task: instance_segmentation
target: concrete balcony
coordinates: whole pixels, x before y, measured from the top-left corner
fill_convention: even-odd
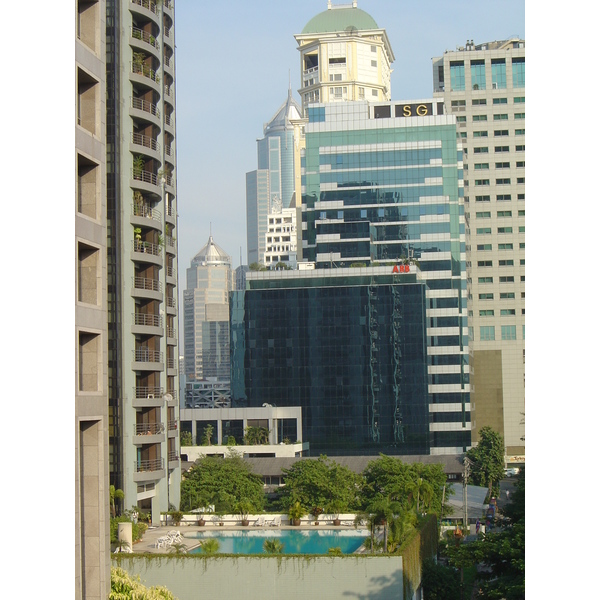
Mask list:
[[[165,470],[164,459],[161,458],[157,459],[134,461],[133,481],[138,482],[156,480],[164,478],[166,474]]]
[[[161,113],[157,105],[142,99],[133,97],[131,99],[131,105],[129,111],[130,116],[146,122],[150,122],[158,127],[162,127],[161,118]]]
[[[151,444],[161,443],[165,441],[165,431],[164,424],[158,423],[146,423],[142,424],[137,424],[134,426],[133,439],[133,443],[136,445]]]
[[[160,24],[160,10],[156,3],[155,3],[150,0],[131,0],[130,9],[131,12],[135,12],[150,18],[158,24]]]
[[[137,313],[132,314],[133,323],[132,328],[132,333],[142,335],[152,335],[163,336],[164,332],[162,316],[158,315]]]
[[[163,263],[163,257],[160,245],[147,242],[135,240],[133,242],[133,250],[131,258],[135,261],[154,264],[162,267]]]
[[[141,348],[137,348],[134,352],[134,357],[132,363],[132,370],[139,371],[164,371],[164,365],[162,353],[143,347]]]
[[[160,407],[164,405],[163,394],[163,388],[159,387],[136,387],[134,390],[134,397],[132,401],[132,406],[135,408],[139,408]]]

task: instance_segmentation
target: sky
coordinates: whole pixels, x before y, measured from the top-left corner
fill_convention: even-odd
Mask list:
[[[175,5],[178,228],[178,250],[180,281],[185,282],[185,271],[194,255],[205,245],[211,232],[215,242],[231,256],[235,267],[246,262],[245,174],[257,168],[256,140],[263,137],[263,125],[273,117],[286,98],[290,80],[295,100],[300,101],[300,57],[294,35],[300,33],[311,18],[327,9],[327,0],[307,0],[295,3],[271,0],[230,0],[226,2],[202,2],[182,0]],[[358,7],[372,16],[380,28],[386,29],[394,55],[391,89],[393,100],[424,99],[432,96],[432,59],[472,39],[476,44],[516,36],[525,37],[525,0],[421,0],[415,3],[396,0],[358,0]]]

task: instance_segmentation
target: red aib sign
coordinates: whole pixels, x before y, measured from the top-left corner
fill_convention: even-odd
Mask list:
[[[394,265],[392,272],[393,273],[406,273],[410,272],[410,265],[406,265],[402,264],[403,265]]]

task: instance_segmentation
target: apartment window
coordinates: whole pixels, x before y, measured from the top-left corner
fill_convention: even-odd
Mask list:
[[[499,267],[508,266],[514,266],[514,260],[512,259],[500,259],[498,265],[499,263]]]
[[[486,260],[484,261],[478,261],[477,264],[478,267],[486,268],[487,267],[492,267],[492,261],[490,260]]]
[[[466,101],[464,100],[454,100],[452,101],[451,102],[451,107],[465,107],[466,105]]]
[[[525,249],[525,242],[521,242],[523,243],[519,243],[519,249]]]
[[[100,253],[99,249],[82,243],[78,243],[77,248],[77,268],[78,300],[82,302],[95,305],[99,305],[99,298],[98,291],[99,283]]]
[[[514,276],[500,276],[499,278],[499,282],[502,283],[514,283]]]
[[[523,274],[520,278],[520,280],[521,282],[525,282],[525,277]]]
[[[494,294],[492,293],[480,293],[478,296],[479,300],[493,300],[494,296]]]
[[[493,277],[479,277],[478,279],[478,283],[481,284],[493,283]]]
[[[476,218],[491,218],[491,213],[490,211],[486,211],[484,212],[477,212],[476,214]]]
[[[495,340],[495,326],[480,326],[480,341],[491,341]]]
[[[98,126],[100,113],[99,108],[99,104],[100,82],[78,67],[77,72],[77,88],[78,92],[77,101],[77,123],[82,127],[92,134],[95,134]]]
[[[510,163],[508,162],[496,162],[495,164],[495,168],[498,169],[510,168]]]
[[[99,191],[100,179],[100,165],[91,161],[84,157],[78,154],[77,157],[77,211],[93,219],[98,219],[99,209],[98,202],[100,195]]]
[[[525,135],[525,129],[515,129],[515,135],[518,136]]]
[[[476,138],[488,137],[488,132],[486,131],[476,131],[474,132],[473,133],[473,137]]]
[[[479,196],[476,196],[475,199],[476,202],[489,202],[490,200],[490,196],[488,195],[483,195]]]
[[[498,227],[498,234],[503,234],[512,233],[512,227]]]
[[[500,243],[502,244],[498,244],[498,250],[513,250],[513,244],[511,243]]]
[[[78,355],[79,363],[79,390],[83,392],[94,392],[99,390],[100,356],[100,335],[98,334],[79,331]]]
[[[457,122],[460,123],[465,123],[466,121],[466,116],[457,116],[456,119]]]
[[[461,132],[456,136],[462,139],[466,139],[467,137],[467,132]]]
[[[525,119],[525,113],[515,113],[514,116],[515,120],[520,119]]]
[[[498,153],[510,152],[509,151],[509,146],[496,146],[495,148],[495,152]]]
[[[489,169],[489,163],[475,163],[474,167],[476,171],[477,170],[485,170]]]
[[[494,98],[493,100],[493,104],[496,105],[508,104],[507,103],[507,98]]]
[[[480,251],[491,251],[492,249],[492,245],[490,244],[481,244],[477,245],[477,250]]]
[[[513,292],[501,292],[500,295],[500,299],[514,299],[515,297],[515,293]]]
[[[479,310],[479,316],[482,317],[494,316],[494,311],[493,309],[489,309],[487,310]]]
[[[524,217],[525,215],[525,211],[523,208],[522,210],[518,210],[518,216],[520,217]]]
[[[371,52],[376,52],[377,50],[377,49],[376,45],[371,45]]]
[[[472,106],[476,106],[485,105],[487,104],[486,99],[473,99],[472,102]]]
[[[510,184],[511,181],[510,178],[499,178],[497,179],[496,180],[496,185],[506,185]]]
[[[517,180],[517,184],[525,184],[525,177],[518,177]]]
[[[377,67],[377,61],[375,60],[371,60],[371,66],[373,67]]]
[[[520,259],[520,266],[525,266],[525,259]]]
[[[515,309],[501,309],[501,316],[515,316],[516,312]]]
[[[496,200],[499,201],[510,201],[511,199],[511,194],[504,194],[502,195],[496,195]]]
[[[525,145],[516,145],[515,147],[515,151],[520,152],[524,152],[525,150]]]
[[[341,81],[342,79],[342,74],[330,74],[330,81],[334,82],[337,81]]]
[[[506,211],[497,211],[497,217],[511,217],[512,215],[512,211],[508,210]]]
[[[514,325],[502,325],[501,328],[501,332],[502,340],[516,340],[516,326]]]
[[[372,96],[373,96],[377,97],[378,95],[378,91],[377,89],[373,89],[371,90]]]
[[[475,180],[475,186],[485,186],[489,185],[489,179],[483,179],[479,180]]]
[[[522,194],[518,194],[517,199],[520,200],[525,200],[525,195],[523,192]]]
[[[513,88],[525,88],[525,57],[520,57],[518,58],[512,58]]]
[[[365,88],[363,87],[359,87],[358,90],[359,99],[364,99],[365,97]]]
[[[470,60],[471,72],[471,82],[473,90],[486,90],[485,67],[485,62],[481,59],[476,60]]]
[[[451,91],[465,91],[465,78],[464,61],[450,61],[450,75]]]
[[[473,115],[473,122],[476,122],[487,121],[487,115],[483,114],[484,115]]]
[[[521,233],[525,233],[525,226],[519,226],[518,230],[520,234]]]
[[[525,97],[514,97],[514,102],[515,104],[520,103],[525,103]]]
[[[474,154],[486,154],[489,152],[488,147],[475,147],[473,150]]]
[[[479,235],[486,235],[491,234],[491,228],[477,228],[476,230],[476,234]]]
[[[509,135],[509,131],[507,130],[495,130],[494,133],[494,137],[506,137]]]
[[[494,114],[493,116],[493,120],[495,121],[504,120],[508,120],[508,114]]]

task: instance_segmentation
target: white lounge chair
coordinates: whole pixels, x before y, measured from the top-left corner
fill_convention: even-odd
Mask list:
[[[166,537],[170,539],[173,542],[182,542],[183,540],[180,531],[176,530],[172,530],[168,532]]]
[[[253,526],[257,527],[261,527],[265,526],[265,517],[260,515],[254,523]]]
[[[164,536],[158,538],[155,543],[155,547],[158,548],[162,548],[160,547],[166,548],[172,545],[172,542],[170,538],[166,536]]]
[[[280,516],[276,516],[269,524],[270,526],[275,527],[280,527],[281,525],[281,518]]]

